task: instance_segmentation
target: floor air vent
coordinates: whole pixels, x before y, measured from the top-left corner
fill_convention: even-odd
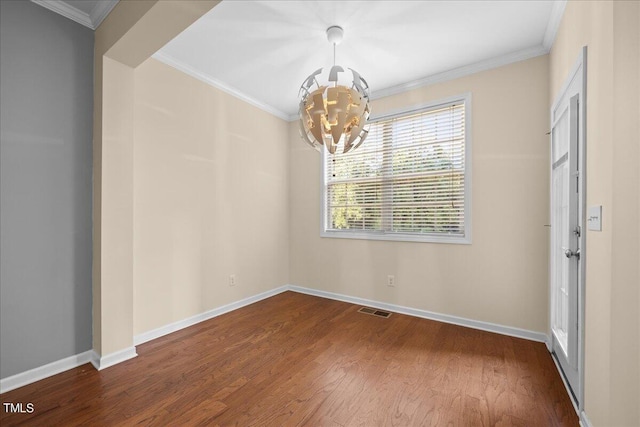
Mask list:
[[[359,313],[362,313],[372,315],[379,317],[388,318],[391,314],[392,313],[368,307],[363,307],[358,310]]]

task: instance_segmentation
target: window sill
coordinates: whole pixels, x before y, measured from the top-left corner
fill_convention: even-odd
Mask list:
[[[436,243],[453,244],[463,244],[468,245],[472,244],[470,236],[436,235],[422,235],[395,233],[381,233],[371,232],[349,231],[328,231],[324,230],[319,234],[323,238],[338,238],[347,239],[370,240],[409,242]]]

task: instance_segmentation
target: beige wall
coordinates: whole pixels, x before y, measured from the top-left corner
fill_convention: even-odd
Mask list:
[[[640,425],[640,341],[635,339],[640,333],[638,297],[640,293],[640,266],[636,262],[640,253],[640,202],[636,190],[640,175],[640,99],[636,96],[640,83],[640,2],[621,2],[614,5],[614,71],[613,151],[612,213],[613,217],[612,238],[611,317],[611,383],[612,391],[609,421],[622,425]]]
[[[93,347],[100,357],[124,350],[131,350],[133,343],[133,123],[133,69],[219,2],[211,0],[122,0],[118,4],[95,32],[94,60],[93,187],[93,296]]]
[[[550,56],[551,97],[556,95],[575,61],[582,46],[588,46],[587,75],[587,206],[603,205],[603,223],[601,232],[587,231],[585,358],[585,412],[594,426],[640,426],[640,351],[639,275],[638,267],[640,236],[638,229],[640,222],[638,188],[640,181],[638,175],[640,136],[638,126],[640,117],[638,89],[640,71],[638,67],[640,10],[637,2],[585,2],[569,1]]]
[[[132,306],[133,243],[132,238],[133,227],[131,214],[133,207],[132,169],[133,147],[131,143],[134,128],[133,99],[134,74],[131,68],[105,56],[103,63],[103,80],[111,89],[103,94],[103,114],[102,124],[104,131],[102,135],[102,183],[101,190],[102,210],[101,214],[102,248],[100,261],[101,269],[101,281],[105,286],[100,287],[100,299],[102,307],[118,307],[118,309],[102,310],[99,322],[101,326],[100,354],[104,355],[133,346],[132,321],[133,317]]]
[[[301,142],[294,123],[290,127],[291,173],[290,214],[291,220],[290,277],[293,284],[482,321],[546,333],[548,328],[548,229],[543,226],[548,223],[548,138],[545,134],[549,131],[548,60],[547,55],[375,101],[371,109],[376,114],[469,92],[472,96],[472,202],[473,241],[471,245],[416,243],[320,238],[320,155]],[[395,274],[396,288],[386,287],[387,274]]]
[[[289,238],[288,218],[288,124],[282,120],[153,59],[149,59],[135,70],[134,209],[134,333],[139,334],[288,283]],[[229,274],[237,274],[236,287],[228,286]]]

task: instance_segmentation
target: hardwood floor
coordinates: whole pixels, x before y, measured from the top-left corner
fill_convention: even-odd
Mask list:
[[[148,425],[331,426],[450,426],[578,426],[578,420],[560,377],[544,344],[398,314],[385,319],[356,312],[359,306],[291,292],[287,292],[136,347],[139,357],[98,372],[88,364],[1,395],[2,402],[34,403],[33,414],[1,414],[0,425],[74,426]]]

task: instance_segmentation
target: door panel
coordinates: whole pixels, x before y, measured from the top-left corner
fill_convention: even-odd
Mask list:
[[[552,223],[551,236],[551,315],[552,349],[570,387],[576,397],[579,378],[578,353],[579,320],[578,303],[580,260],[581,229],[580,210],[579,204],[581,187],[580,183],[579,150],[580,128],[579,117],[580,95],[567,90],[566,96],[562,99],[553,113],[554,121],[552,129],[551,214]]]

